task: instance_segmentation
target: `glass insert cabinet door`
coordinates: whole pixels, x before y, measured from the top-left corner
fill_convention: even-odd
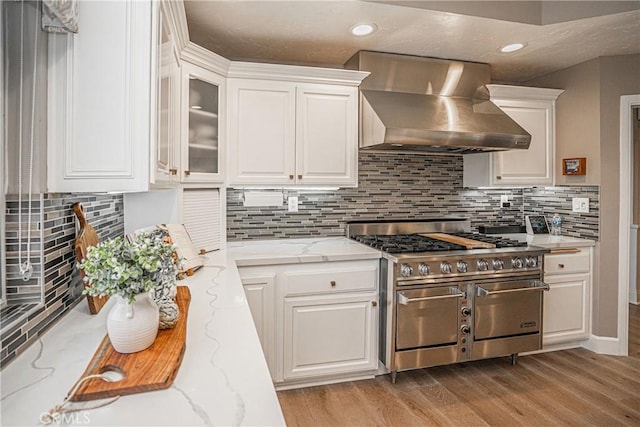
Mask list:
[[[179,128],[180,84],[181,80],[179,56],[166,16],[161,5],[159,12],[159,20],[157,66],[157,121],[156,168],[154,180],[165,181],[174,181],[178,179],[179,160],[180,156],[178,149],[180,139]]]
[[[202,182],[207,181],[221,181],[223,176],[221,168],[224,155],[221,142],[223,134],[223,122],[220,113],[224,111],[224,79],[217,74],[188,63],[184,63],[182,68],[183,76],[183,116],[182,157],[182,181]]]

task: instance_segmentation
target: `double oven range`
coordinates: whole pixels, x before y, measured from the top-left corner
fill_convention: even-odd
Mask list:
[[[348,224],[347,233],[350,238],[382,251],[380,301],[380,359],[391,373],[393,382],[400,371],[494,357],[511,355],[514,364],[518,353],[537,350],[542,347],[542,325],[543,291],[550,288],[542,282],[544,249],[530,246],[523,242],[470,232],[470,221],[461,218],[415,221],[399,221],[353,222]]]

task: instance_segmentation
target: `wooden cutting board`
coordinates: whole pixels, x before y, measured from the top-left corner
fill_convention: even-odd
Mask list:
[[[178,286],[176,300],[179,307],[179,318],[174,328],[170,329],[159,330],[155,341],[148,349],[135,353],[125,354],[116,352],[107,335],[101,343],[81,378],[94,374],[100,374],[106,371],[113,370],[121,372],[124,376],[122,380],[115,382],[107,382],[99,378],[87,380],[69,400],[76,401],[87,401],[169,388],[174,380],[182,361],[186,345],[186,337],[187,317],[191,296],[189,289],[185,286]]]
[[[95,246],[99,243],[99,238],[97,233],[94,228],[87,223],[82,204],[77,202],[72,205],[75,214],[79,222],[79,230],[75,242],[74,251],[77,262],[83,260],[86,256],[88,247]],[[91,314],[97,314],[108,300],[108,297],[99,297],[87,295],[87,299],[89,310]],[[80,269],[80,276],[82,280],[84,277],[84,272]]]
[[[468,249],[489,248],[494,248],[497,246],[492,243],[483,242],[467,238],[451,235],[443,233],[430,233],[426,234],[421,234],[422,236],[460,245],[464,246]]]

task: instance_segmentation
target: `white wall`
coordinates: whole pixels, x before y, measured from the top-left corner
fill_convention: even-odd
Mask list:
[[[135,230],[161,223],[178,223],[178,189],[169,189],[167,190],[157,190],[141,193],[124,193],[124,215],[125,235]]]

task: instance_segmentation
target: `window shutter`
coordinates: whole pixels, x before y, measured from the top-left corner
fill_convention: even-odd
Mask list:
[[[207,252],[220,249],[221,242],[220,193],[219,189],[184,189],[183,196],[183,222],[186,229],[189,234],[196,249],[205,249]]]

